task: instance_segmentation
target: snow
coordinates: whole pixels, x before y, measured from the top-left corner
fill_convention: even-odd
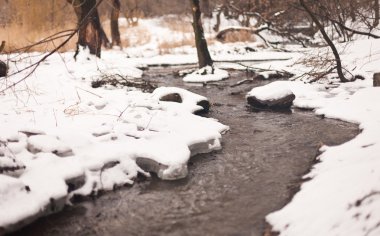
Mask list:
[[[136,164],[142,160],[149,160],[153,168],[148,171],[155,171],[160,178],[168,180],[183,178],[187,175],[187,162],[192,155],[221,149],[221,135],[229,128],[216,120],[197,116],[192,113],[204,109],[197,104],[208,99],[183,89],[168,87],[159,88],[151,93],[144,93],[132,88],[121,88],[110,86],[95,89],[91,87],[91,82],[105,75],[119,75],[131,79],[137,79],[142,76],[142,71],[134,67],[138,64],[130,63],[123,53],[115,51],[104,51],[102,60],[91,56],[83,50],[75,62],[72,52],[52,55],[35,70],[31,77],[11,89],[6,89],[8,85],[21,80],[29,71],[25,71],[0,80],[0,105],[2,109],[0,115],[0,228],[4,228],[6,232],[14,230],[42,216],[61,210],[74,194],[87,195],[103,190],[111,190],[115,187],[133,183],[138,173],[151,176]],[[27,59],[13,60],[10,64],[10,74],[37,61],[44,54],[32,53],[21,55]],[[182,102],[159,101],[161,97],[175,93],[180,94]]]
[[[339,45],[348,49],[342,55],[344,65],[353,69],[351,73],[364,75],[367,79],[343,84],[337,83],[336,79],[331,78],[312,84],[299,81],[288,81],[276,82],[278,86],[288,86],[295,95],[294,106],[301,108],[315,109],[316,114],[323,115],[328,118],[338,119],[359,124],[362,131],[357,137],[350,141],[338,146],[324,146],[319,150],[323,153],[318,157],[319,163],[313,166],[312,171],[303,177],[311,179],[301,185],[301,190],[296,194],[289,204],[279,211],[270,214],[265,218],[281,236],[292,235],[318,235],[378,235],[380,231],[378,224],[380,220],[380,189],[379,185],[380,177],[380,135],[380,110],[378,103],[380,96],[380,87],[372,87],[371,75],[378,70],[378,59],[375,53],[370,60],[368,55],[379,50],[379,40],[367,40],[363,41],[356,41],[347,45]],[[265,91],[262,95],[272,96],[274,91]],[[280,65],[283,69],[287,66]]]
[[[39,66],[26,81],[22,81],[28,70],[0,80],[0,171],[0,192],[0,235],[4,230],[11,231],[42,216],[61,210],[74,194],[87,195],[127,184],[132,184],[138,173],[149,176],[137,163],[146,160],[153,162],[153,167],[160,178],[169,180],[186,177],[187,171],[187,162],[192,155],[220,149],[222,134],[229,128],[213,119],[196,116],[192,114],[203,108],[197,104],[208,99],[180,88],[159,88],[151,93],[144,93],[132,88],[118,88],[110,85],[96,89],[90,86],[91,82],[99,79],[104,75],[120,75],[129,79],[140,79],[143,72],[136,67],[159,65],[197,64],[196,50],[191,46],[183,46],[169,50],[170,54],[160,53],[161,35],[170,35],[172,40],[185,40],[191,33],[176,33],[161,26],[162,19],[146,19],[139,20],[139,30],[150,34],[138,46],[126,48],[121,51],[110,50],[102,52],[102,59],[95,58],[82,51],[75,62],[72,52],[53,55]],[[363,39],[349,43],[337,45],[342,57],[342,63],[352,75],[360,74],[367,79],[344,84],[339,83],[333,75],[311,84],[308,77],[299,79],[302,74],[309,72],[311,68],[299,62],[302,58],[323,55],[330,50],[325,48],[312,50],[297,48],[297,52],[284,52],[262,48],[261,42],[224,44],[216,42],[210,45],[210,52],[218,68],[207,67],[186,76],[184,82],[209,82],[228,78],[228,73],[221,68],[246,69],[245,65],[254,67],[257,72],[286,71],[295,74],[295,81],[279,81],[250,91],[261,99],[274,99],[292,92],[297,96],[293,103],[295,107],[313,109],[317,114],[358,124],[362,132],[354,139],[339,146],[322,146],[319,161],[304,178],[310,179],[302,185],[300,190],[285,208],[268,215],[266,219],[281,236],[314,235],[380,235],[380,207],[380,106],[380,88],[373,88],[370,78],[374,72],[378,72],[380,49],[379,40]],[[10,55],[10,74],[35,62],[44,55],[37,53]],[[168,94],[178,94],[183,102],[159,101]],[[205,20],[206,37],[214,36],[211,29],[214,22]],[[221,28],[236,26],[238,22],[222,19]],[[130,38],[132,44],[139,44],[139,39],[130,34],[122,36]],[[10,84],[21,81],[15,88],[5,90]],[[245,61],[244,65],[232,63],[235,61]]]
[[[289,87],[288,87],[286,83],[284,83],[281,81],[277,81],[264,86],[254,88],[247,94],[247,98],[253,96],[260,100],[276,100],[287,96],[293,94]]]
[[[181,98],[182,102],[181,103],[160,101],[163,103],[166,103],[167,109],[184,109],[189,112],[194,113],[203,110],[201,106],[196,104],[202,101],[207,101],[209,100],[205,97],[197,94],[195,94],[184,89],[172,87],[160,87],[155,90],[152,94],[152,98],[159,100],[164,96],[168,94],[179,94]]]
[[[193,73],[186,75],[183,79],[184,82],[198,83],[209,82],[220,81],[229,77],[229,73],[227,71],[211,66],[207,66],[193,72]]]

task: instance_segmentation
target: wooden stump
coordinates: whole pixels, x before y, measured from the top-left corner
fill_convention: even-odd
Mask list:
[[[374,73],[373,78],[373,86],[376,87],[380,87],[380,73]]]

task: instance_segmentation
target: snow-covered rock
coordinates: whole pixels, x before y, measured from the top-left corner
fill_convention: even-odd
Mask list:
[[[213,66],[207,66],[197,70],[190,74],[187,74],[183,79],[184,82],[202,83],[209,82],[220,81],[228,78],[229,77],[229,73],[227,71],[217,68]]]
[[[170,102],[165,104],[176,109],[181,109],[180,107],[189,111],[193,113],[203,112],[208,112],[210,104],[207,98],[203,96],[192,93],[184,89],[172,87],[160,87],[153,91],[152,97],[162,102]]]
[[[280,81],[276,81],[264,86],[258,87],[253,88],[246,96],[248,103],[254,107],[262,108],[283,109],[288,109],[293,103],[295,96],[288,86]]]

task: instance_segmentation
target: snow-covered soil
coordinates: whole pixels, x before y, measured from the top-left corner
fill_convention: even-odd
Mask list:
[[[95,89],[91,87],[91,82],[99,79],[104,75],[122,75],[131,79],[141,77],[142,71],[127,65],[124,57],[111,56],[104,53],[106,59],[96,59],[83,52],[77,62],[73,61],[73,53],[54,55],[40,65],[30,78],[19,83],[16,87],[6,90],[8,86],[23,79],[29,70],[1,80],[0,88],[1,92],[0,101],[1,110],[0,121],[0,231],[8,231],[30,222],[39,217],[62,209],[74,194],[86,195],[93,194],[100,190],[111,190],[117,186],[132,184],[138,173],[149,176],[148,171],[156,172],[159,177],[167,180],[182,178],[187,175],[187,163],[191,155],[220,149],[221,134],[229,128],[212,119],[200,117],[192,114],[204,108],[197,104],[208,99],[182,89],[165,87],[157,88],[151,93],[144,93],[132,88],[118,88],[110,85]],[[10,64],[10,75],[19,68],[23,68],[41,57],[35,53],[24,59]],[[169,94],[180,96],[180,101],[174,102],[162,99]],[[145,166],[145,171],[136,165]]]
[[[332,74],[329,79],[320,81],[312,84],[299,81],[291,81],[277,82],[275,86],[288,87],[296,96],[294,103],[295,107],[311,109],[315,110],[316,114],[359,124],[362,131],[355,139],[341,145],[332,147],[322,146],[320,150],[322,154],[318,157],[319,161],[304,178],[309,180],[301,186],[301,190],[295,196],[289,204],[282,209],[267,216],[267,220],[273,227],[273,231],[278,231],[282,235],[380,235],[380,229],[380,108],[378,104],[380,97],[380,87],[372,87],[372,74],[379,71],[378,67],[380,51],[379,40],[363,40],[345,45],[339,45],[347,49],[343,52],[343,63],[351,70],[353,75],[358,74],[363,76],[367,79],[343,84],[339,83]],[[295,67],[282,64],[276,69],[283,69],[296,72]],[[276,96],[276,89],[266,92],[266,97]],[[277,66],[272,64],[272,68]]]

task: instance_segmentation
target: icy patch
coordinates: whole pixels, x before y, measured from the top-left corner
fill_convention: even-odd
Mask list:
[[[218,81],[229,78],[229,74],[227,71],[216,68],[212,66],[207,66],[205,67],[200,69],[190,74],[186,75],[183,79],[184,82],[200,83]]]

